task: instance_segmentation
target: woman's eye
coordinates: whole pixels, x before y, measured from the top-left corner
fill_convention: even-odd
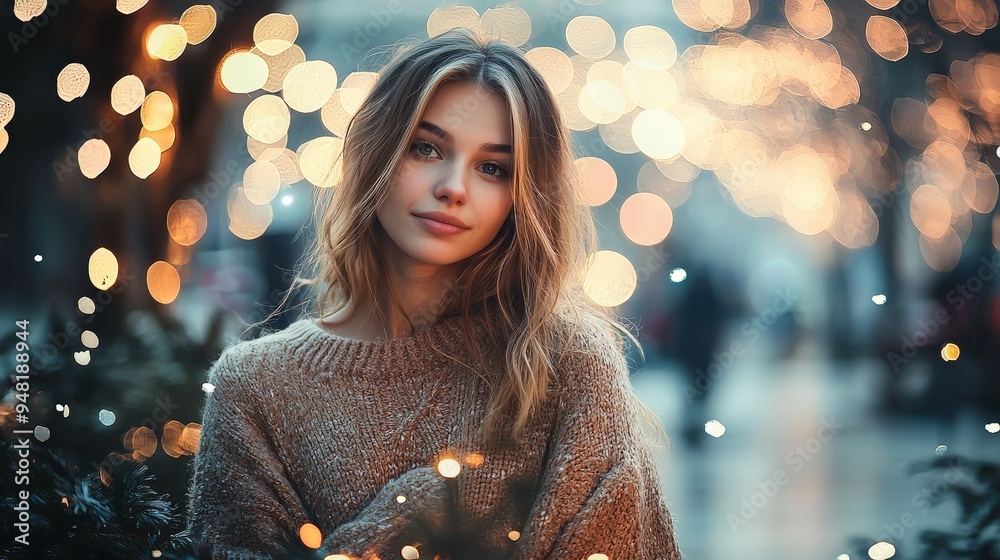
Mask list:
[[[411,149],[416,152],[420,156],[426,158],[432,157],[436,149],[433,145],[427,142],[419,141],[413,143]]]
[[[507,175],[507,171],[505,167],[497,163],[488,162],[483,164],[482,168],[484,173],[496,177],[503,177]]]

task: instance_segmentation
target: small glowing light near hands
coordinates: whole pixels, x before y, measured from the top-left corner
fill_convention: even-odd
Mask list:
[[[461,473],[461,464],[454,459],[448,458],[440,461],[437,467],[440,474],[447,478],[455,478]]]
[[[871,297],[872,301],[877,305],[882,305],[886,303],[887,299],[887,297],[883,294],[877,294]]]
[[[726,430],[725,426],[717,420],[713,420],[708,421],[705,425],[705,431],[713,437],[718,438],[724,434]]]
[[[333,554],[325,557],[324,560],[352,560],[350,556],[339,554]]]
[[[895,547],[891,544],[884,541],[880,541],[870,547],[868,553],[872,560],[886,560],[895,555]]]
[[[299,536],[302,543],[308,548],[317,549],[321,546],[322,540],[322,535],[320,529],[315,525],[311,523],[304,523],[299,530]]]
[[[521,534],[517,531],[513,530],[508,533],[508,537],[511,541],[515,541],[519,540]]]
[[[941,356],[944,361],[955,361],[959,358],[960,354],[960,348],[956,344],[952,343],[948,343],[944,345],[941,351]]]
[[[204,383],[203,383],[201,388],[204,393],[208,394],[212,394],[215,390],[215,386],[210,383],[206,382]]]
[[[91,298],[85,296],[78,299],[78,308],[81,313],[88,314],[92,314],[96,311],[96,306],[94,302]]]
[[[993,422],[995,423],[990,423],[985,425],[985,427],[986,431],[992,434],[994,434],[1000,432],[1000,423],[999,423]]]
[[[398,495],[396,498],[397,503],[399,503],[401,504],[406,502],[406,497],[402,495]]]
[[[290,195],[284,195],[281,199],[281,203],[285,206],[290,206],[294,200],[292,196]]]
[[[406,560],[419,560],[419,551],[414,546],[406,545],[401,550],[401,556]]]
[[[99,343],[99,339],[94,332],[89,330],[85,330],[81,335],[81,343],[88,348],[92,349],[98,347]]]
[[[835,560],[850,560],[850,556],[847,554],[841,554],[837,556]]]
[[[683,281],[688,277],[685,269],[681,268],[675,268],[669,272],[669,277],[672,282],[679,283]]]
[[[42,255],[38,254],[37,253],[34,257],[35,262],[42,262],[43,259]]]
[[[116,419],[116,416],[114,412],[106,409],[102,409],[99,413],[98,418],[101,423],[106,426],[110,426],[113,425]]]
[[[872,126],[870,122],[865,121],[865,122],[860,123],[859,127],[861,131],[867,132],[871,130]]]
[[[940,445],[935,448],[935,452],[938,456],[942,456],[946,453],[948,449],[946,445]]]
[[[587,560],[609,560],[608,556],[602,553],[596,553],[588,556]]]

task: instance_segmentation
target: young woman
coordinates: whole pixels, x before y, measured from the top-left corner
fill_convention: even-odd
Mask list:
[[[208,372],[215,391],[208,395],[189,497],[191,537],[218,559],[274,556],[299,539],[336,558],[680,559],[642,421],[659,423],[632,393],[621,343],[628,330],[583,295],[579,280],[587,255],[597,245],[593,219],[576,188],[568,133],[547,84],[516,48],[453,31],[403,49],[383,70],[345,135],[341,176],[329,201],[318,206],[316,241],[293,287],[311,286],[318,312],[282,330],[229,347]]]

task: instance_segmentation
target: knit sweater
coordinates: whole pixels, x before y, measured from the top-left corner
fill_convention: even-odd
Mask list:
[[[518,447],[488,447],[476,437],[475,428],[482,422],[490,389],[473,370],[439,354],[415,336],[363,341],[328,333],[313,319],[301,319],[281,331],[230,346],[210,368],[207,379],[215,388],[206,397],[200,440],[188,493],[188,530],[196,545],[216,559],[268,558],[285,552],[284,543],[299,541],[302,524],[311,523],[320,529],[323,540],[315,558],[338,553],[354,558],[400,559],[403,546],[414,545],[421,558],[534,559],[680,560],[670,514],[664,502],[650,449],[642,442],[625,358],[610,335],[593,327],[580,327],[568,352],[556,364],[559,398],[549,399],[530,423]],[[453,316],[427,329],[433,345],[469,364],[460,317]],[[455,478],[445,478],[436,467],[445,458],[456,459],[461,470]]]

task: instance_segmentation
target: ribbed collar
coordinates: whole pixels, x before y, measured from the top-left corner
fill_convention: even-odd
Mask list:
[[[357,364],[376,369],[409,370],[414,364],[441,357],[434,347],[451,355],[466,358],[465,339],[461,315],[452,315],[427,328],[426,333],[432,345],[425,343],[424,333],[386,339],[366,340],[346,337],[330,333],[318,325],[316,318],[309,317],[298,320],[279,333],[274,333],[288,341],[292,359],[306,369],[317,371],[325,370],[336,364],[348,365]],[[475,332],[481,331],[483,318],[473,314],[472,319]]]

